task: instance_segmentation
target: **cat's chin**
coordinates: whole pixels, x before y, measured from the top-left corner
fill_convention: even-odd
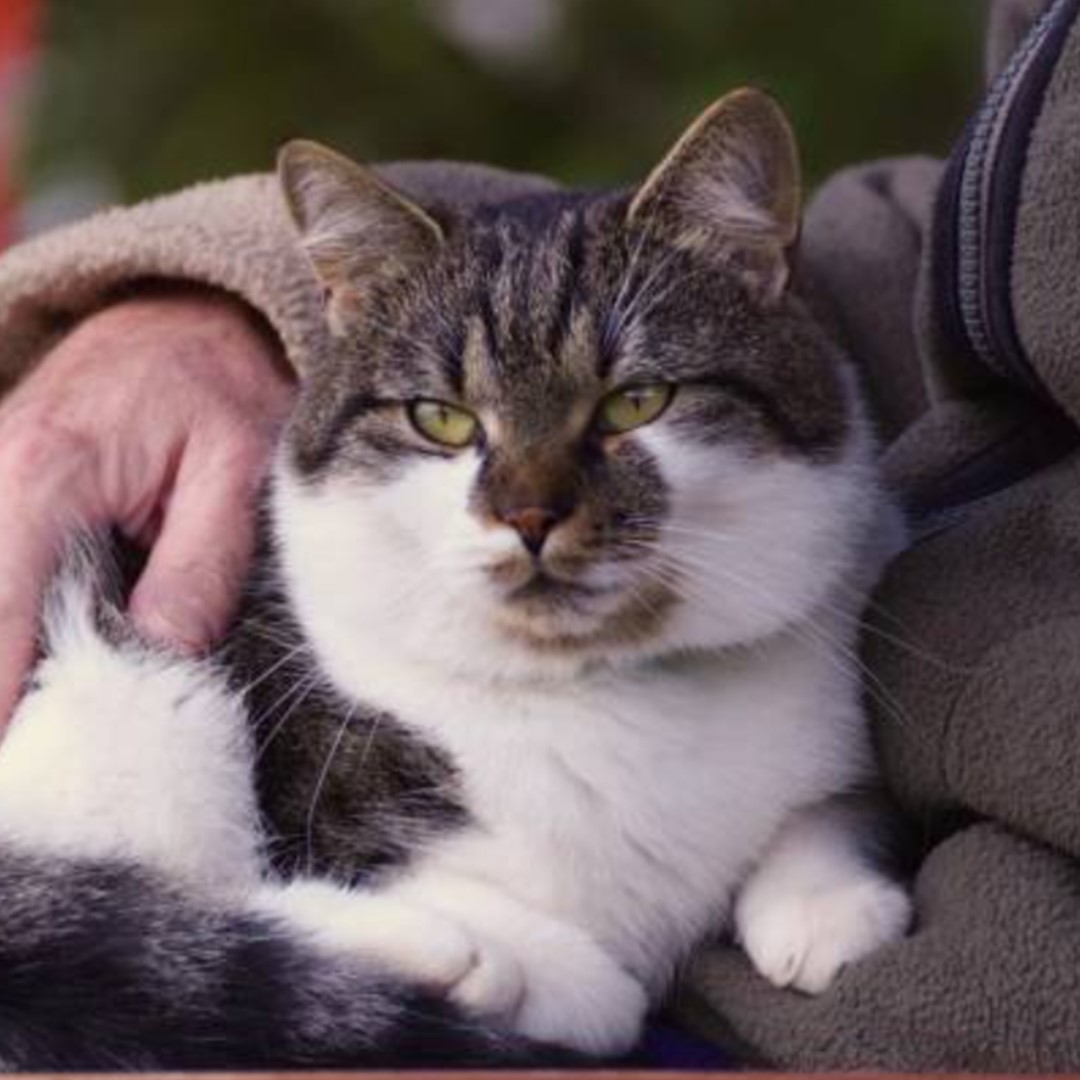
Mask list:
[[[496,592],[496,602],[499,609],[511,623],[523,623],[537,626],[542,634],[552,629],[556,633],[595,627],[619,606],[621,589],[613,585],[597,585],[581,579],[562,575],[543,566],[539,566],[518,578],[517,582]]]
[[[666,588],[655,586],[632,591],[592,586],[539,573],[502,597],[493,618],[496,633],[509,645],[543,657],[589,660],[629,653],[648,652],[659,645],[676,599]]]

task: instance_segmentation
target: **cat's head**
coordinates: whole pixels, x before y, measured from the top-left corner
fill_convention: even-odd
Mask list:
[[[294,601],[316,643],[339,652],[392,640],[401,654],[468,671],[541,673],[583,663],[751,642],[807,615],[849,572],[875,501],[864,428],[850,371],[788,286],[799,222],[799,177],[793,136],[778,106],[763,94],[744,89],[717,102],[696,121],[638,189],[622,193],[531,196],[463,211],[450,200],[420,206],[374,173],[312,143],[291,143],[280,155],[280,177],[301,241],[324,291],[336,344],[308,376],[279,462],[276,481],[277,528]]]

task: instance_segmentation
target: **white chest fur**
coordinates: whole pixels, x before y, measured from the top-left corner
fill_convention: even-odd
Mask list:
[[[556,946],[540,945],[539,917],[579,929],[622,969],[656,993],[694,941],[721,925],[732,897],[790,812],[843,790],[869,772],[869,755],[850,662],[852,613],[876,563],[863,540],[881,505],[862,463],[863,443],[854,438],[849,459],[826,468],[780,459],[749,464],[743,456],[680,444],[654,446],[674,494],[662,547],[697,568],[664,632],[641,649],[598,653],[609,667],[589,670],[587,657],[530,650],[499,628],[500,599],[482,570],[521,545],[509,530],[485,530],[466,509],[478,466],[474,455],[407,472],[396,482],[371,486],[345,478],[315,485],[300,484],[283,462],[273,485],[283,577],[320,665],[346,697],[380,707],[445,751],[457,766],[473,825],[433,844],[412,861],[400,898],[440,907],[530,954],[528,981],[547,975]],[[528,999],[561,1003],[571,985],[584,982],[577,959]],[[575,1010],[565,1006],[555,1021],[521,1028],[537,1038],[558,1031]],[[610,980],[597,979],[593,1005],[610,997]]]
[[[457,765],[474,825],[437,844],[418,861],[415,868],[446,870],[495,884],[523,902],[581,926],[648,985],[660,987],[673,964],[698,937],[722,924],[726,903],[786,814],[848,785],[866,767],[861,722],[846,675],[796,639],[786,637],[754,650],[651,664],[633,672],[604,672],[565,682],[523,686],[440,678],[411,666],[398,669],[391,657],[370,648],[349,664],[348,686],[448,752]]]

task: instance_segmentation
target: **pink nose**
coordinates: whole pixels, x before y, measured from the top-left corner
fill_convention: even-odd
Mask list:
[[[550,533],[563,517],[551,509],[540,507],[527,507],[506,512],[501,519],[517,531],[522,542],[534,557],[539,555]]]

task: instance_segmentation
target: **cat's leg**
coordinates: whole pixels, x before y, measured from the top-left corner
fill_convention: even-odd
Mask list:
[[[521,902],[498,885],[456,873],[429,869],[395,885],[392,896],[455,918],[471,935],[481,953],[494,950],[513,961],[520,974],[523,989],[511,1024],[514,1030],[533,1039],[561,1044],[594,1055],[610,1056],[628,1051],[638,1039],[649,999],[642,985],[582,928]],[[483,987],[465,985],[451,995],[465,1007],[484,1012]]]
[[[842,967],[903,936],[911,921],[912,907],[907,891],[875,864],[874,813],[839,799],[795,813],[782,828],[736,898],[734,921],[738,938],[757,969],[774,984],[816,994],[826,990]]]
[[[485,1019],[509,1026],[520,1005],[524,989],[522,972],[512,956],[496,946],[478,939],[466,924],[429,906],[418,904],[394,890],[352,889],[317,880],[299,879],[283,884],[267,883],[253,895],[248,909],[286,924],[293,933],[299,931],[310,943],[336,954],[355,952],[398,977],[445,996]]]
[[[48,650],[0,748],[0,838],[30,852],[82,858],[118,859],[152,867],[200,888],[218,891],[246,889],[259,880],[261,864],[257,807],[253,788],[250,747],[243,706],[209,663],[174,659],[132,643],[114,644],[103,635],[93,617],[89,588],[72,575],[58,587],[48,621]]]
[[[357,951],[400,977],[439,992],[471,1014],[531,1038],[606,1057],[628,1051],[637,1040],[648,1001],[642,986],[582,930],[523,904],[493,885],[453,874],[421,869],[378,891],[345,890],[322,882],[299,882],[283,887],[266,887],[256,908],[300,928],[316,943],[334,952]]]

